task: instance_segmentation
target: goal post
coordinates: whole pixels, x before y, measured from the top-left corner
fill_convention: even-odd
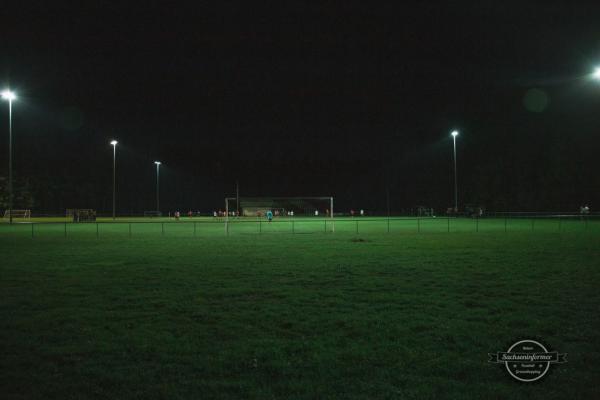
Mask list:
[[[73,222],[95,222],[96,220],[96,210],[90,209],[72,209],[72,218]]]
[[[13,219],[17,218],[21,219],[25,219],[29,220],[31,217],[31,210],[18,210],[12,209],[14,210],[6,210],[4,214],[4,219],[9,219],[12,217]]]

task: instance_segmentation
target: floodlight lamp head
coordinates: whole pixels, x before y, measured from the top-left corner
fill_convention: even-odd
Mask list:
[[[600,67],[596,67],[592,75],[594,79],[599,80],[600,80]]]
[[[11,101],[16,99],[16,94],[10,90],[8,89],[1,91],[1,93],[2,99],[6,100]]]
[[[117,140],[112,140],[110,143],[111,145],[116,146],[118,142]]]
[[[161,162],[159,161],[155,161],[154,164],[157,164],[155,165],[160,166],[161,164]]]
[[[459,132],[456,130],[455,130],[451,132],[451,135],[454,137],[458,136]]]

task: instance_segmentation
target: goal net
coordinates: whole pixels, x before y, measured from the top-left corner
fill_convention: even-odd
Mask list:
[[[312,217],[320,217],[322,218],[331,217],[333,212],[333,197],[328,196],[326,197],[255,197],[225,198],[226,215],[236,215],[250,217],[262,217],[270,210],[274,217],[288,217],[295,216]]]
[[[13,219],[19,218],[22,219],[30,219],[31,217],[31,211],[29,210],[6,210],[4,214],[4,219],[8,219],[11,218],[11,213]]]
[[[66,212],[68,216],[70,210],[70,212],[72,216],[73,222],[92,222],[96,221],[96,211],[92,209],[70,209]]]

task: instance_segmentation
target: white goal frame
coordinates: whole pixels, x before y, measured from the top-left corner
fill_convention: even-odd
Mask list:
[[[31,218],[31,210],[27,209],[28,210],[17,210],[14,209],[10,210],[6,210],[4,214],[4,219],[10,219],[12,215],[12,219],[18,218],[30,220]]]

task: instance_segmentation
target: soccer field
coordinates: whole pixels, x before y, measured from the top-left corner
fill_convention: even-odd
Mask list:
[[[335,221],[335,233],[321,220],[262,222],[232,222],[227,237],[223,222],[120,219],[118,223],[78,224],[35,224],[32,232],[32,224],[0,225],[1,277],[0,333],[3,398],[129,398],[312,399],[316,398],[513,399],[599,399],[600,323],[598,283],[600,279],[600,230],[597,223],[569,220],[449,220],[444,219],[393,219],[388,230],[387,219],[357,222],[349,219]],[[521,338],[539,338],[559,352],[568,354],[568,363],[554,366],[541,384],[524,385],[510,378],[502,365],[488,363],[488,353],[502,351]]]

